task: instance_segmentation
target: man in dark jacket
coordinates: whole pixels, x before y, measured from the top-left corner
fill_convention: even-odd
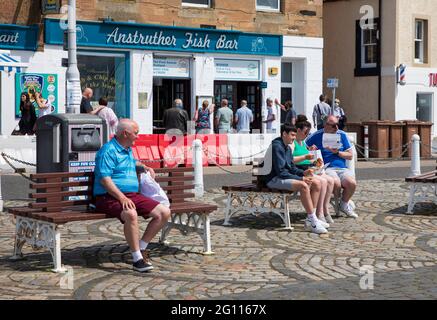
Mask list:
[[[281,126],[281,136],[273,140],[271,146],[271,160],[267,152],[264,162],[264,167],[271,168],[270,172],[265,178],[267,186],[272,189],[278,189],[296,192],[300,193],[301,201],[308,215],[305,224],[305,228],[310,231],[318,234],[327,233],[326,229],[316,217],[315,210],[319,197],[321,186],[319,180],[312,179],[313,171],[310,169],[304,171],[296,167],[293,161],[293,157],[290,145],[293,144],[296,137],[297,130],[295,126],[285,124]]]
[[[179,134],[187,134],[187,122],[189,121],[189,117],[187,111],[183,109],[182,99],[175,99],[174,103],[172,108],[165,110],[163,118],[163,123],[166,130],[166,133]],[[167,132],[167,131],[171,130],[171,132]]]

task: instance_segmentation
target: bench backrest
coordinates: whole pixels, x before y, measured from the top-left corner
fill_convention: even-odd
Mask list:
[[[48,212],[54,212],[64,210],[73,207],[83,206],[84,210],[88,210],[90,204],[94,202],[92,197],[93,192],[94,176],[93,172],[58,172],[54,173],[42,173],[30,174],[32,182],[29,187],[37,192],[30,193],[29,197],[37,200],[29,204],[30,208],[37,209]],[[171,203],[185,202],[187,198],[193,198],[194,180],[193,167],[178,167],[176,168],[164,168],[154,169],[156,174],[156,180],[165,191]]]

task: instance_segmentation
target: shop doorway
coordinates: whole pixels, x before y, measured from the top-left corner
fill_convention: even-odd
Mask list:
[[[433,117],[432,113],[433,105],[433,94],[431,93],[417,93],[416,104],[416,116],[417,120],[429,122],[433,122]]]
[[[220,106],[220,102],[223,98],[228,100],[229,107],[233,110],[234,114],[240,106],[241,100],[247,100],[248,104],[248,108],[252,110],[255,119],[251,125],[251,130],[255,129],[260,130],[261,128],[261,97],[260,82],[248,82],[226,81],[214,81],[214,98],[216,106],[216,111]]]
[[[191,120],[191,84],[190,79],[169,79],[154,77],[153,88],[153,126],[159,130],[163,128],[163,119],[164,111],[172,106],[175,99],[182,99],[184,108],[187,112]]]

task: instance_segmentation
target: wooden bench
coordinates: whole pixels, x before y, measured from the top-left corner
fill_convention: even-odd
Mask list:
[[[300,200],[299,193],[286,191],[278,189],[273,189],[266,187],[260,178],[260,174],[265,174],[261,166],[263,158],[254,159],[252,171],[252,182],[222,187],[227,195],[227,204],[224,213],[225,216],[223,225],[227,226],[232,224],[229,221],[234,214],[238,212],[244,211],[256,216],[262,213],[266,213],[270,212],[279,216],[285,224],[285,229],[292,230],[289,206],[289,201],[294,200]],[[340,217],[340,198],[332,195],[331,204],[334,208],[337,217]],[[266,152],[266,157],[271,152],[270,147]]]
[[[413,210],[416,203],[421,202],[427,201],[431,201],[437,204],[437,169],[420,175],[405,178],[405,181],[410,185],[410,189],[408,205],[407,212],[409,214],[413,214]]]
[[[13,260],[23,258],[22,248],[25,243],[29,244],[35,249],[47,248],[52,255],[54,266],[53,272],[64,272],[61,262],[61,232],[59,226],[69,222],[95,220],[111,218],[105,212],[95,212],[92,199],[94,176],[93,172],[81,172],[77,173],[62,172],[58,173],[47,173],[33,174],[29,177],[34,181],[29,187],[37,191],[30,194],[30,198],[35,199],[35,202],[30,202],[27,207],[11,208],[7,211],[16,217],[16,229]],[[192,192],[194,184],[193,168],[189,167],[155,169],[156,179],[167,193],[171,204],[171,218],[162,230],[160,239],[160,243],[164,243],[171,229],[178,229],[185,235],[191,232],[195,232],[199,234],[203,242],[204,248],[204,254],[212,254],[210,235],[210,221],[209,214],[217,209],[217,206],[186,200],[195,196]]]

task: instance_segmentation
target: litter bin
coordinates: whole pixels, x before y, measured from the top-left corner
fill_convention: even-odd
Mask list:
[[[363,125],[367,125],[369,130],[368,129],[369,141],[369,158],[389,158],[389,153],[390,121],[371,120],[373,121],[368,121],[363,123]]]
[[[364,126],[360,123],[351,123],[347,122],[346,124],[345,131],[348,132],[352,132],[356,133],[357,140],[356,141],[356,146],[357,150],[360,150],[360,152],[357,151],[357,155],[359,159],[365,157],[363,156],[364,150],[362,149],[364,146]]]
[[[403,122],[405,125],[403,129],[403,144],[408,144],[407,149],[408,147],[408,152],[404,154],[404,158],[405,157],[411,158],[412,150],[411,144],[407,143],[410,143],[413,135],[415,134],[419,135],[419,125],[420,121],[416,120],[404,120]]]
[[[41,117],[37,121],[37,139],[36,143],[37,155],[37,173],[56,172],[85,172],[94,170],[95,162],[95,155],[102,145],[108,141],[107,125],[106,121],[99,117],[94,115],[84,114],[52,114]]]
[[[432,142],[431,135],[431,131],[433,124],[432,122],[420,122],[419,125],[419,134],[421,141],[421,149],[420,147],[421,153],[421,157],[426,158],[430,158],[432,154],[431,148]]]
[[[390,140],[389,149],[391,150],[390,155],[391,158],[399,158],[402,156],[403,148],[402,149],[403,141],[403,128],[405,124],[403,122],[399,121],[395,121],[390,123]]]

